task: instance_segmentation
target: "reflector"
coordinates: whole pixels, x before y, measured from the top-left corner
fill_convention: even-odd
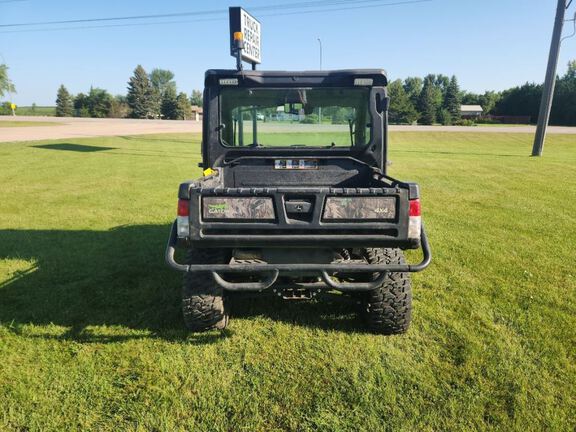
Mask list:
[[[180,216],[189,216],[189,201],[187,200],[179,199],[178,202],[178,206],[177,215]]]

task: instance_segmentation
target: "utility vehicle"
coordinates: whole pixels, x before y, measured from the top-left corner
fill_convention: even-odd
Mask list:
[[[350,293],[359,302],[367,325],[371,331],[384,334],[404,333],[409,326],[411,315],[410,273],[420,271],[429,266],[431,254],[421,217],[420,192],[417,184],[400,181],[387,175],[387,114],[389,101],[386,90],[387,78],[384,70],[349,70],[294,72],[244,70],[208,70],[205,75],[202,157],[203,178],[183,182],[179,188],[178,214],[171,231],[165,258],[172,268],[185,272],[182,303],[185,324],[190,330],[224,329],[229,317],[227,297],[231,291],[273,291],[287,299],[309,298],[322,290]],[[402,250],[419,248],[424,252],[419,264],[406,264]],[[184,249],[185,258],[175,259],[176,248]]]

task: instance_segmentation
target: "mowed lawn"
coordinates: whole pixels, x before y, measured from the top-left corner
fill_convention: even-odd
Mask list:
[[[49,126],[57,126],[63,123],[53,122],[31,121],[8,121],[4,120],[0,122],[0,128],[24,127],[28,127]]]
[[[414,304],[413,323],[407,335],[388,337],[365,333],[350,301],[342,296],[327,296],[319,301],[288,303],[270,296],[234,297],[229,330],[193,335],[184,331],[179,308],[181,275],[167,268],[163,261],[164,246],[175,211],[178,182],[200,175],[199,135],[142,136],[0,144],[0,431],[53,431],[76,430],[113,431],[372,431],[391,430],[418,431],[471,430],[570,431],[576,429],[576,135],[550,135],[542,158],[530,158],[531,134],[427,133],[404,132],[391,134],[391,175],[421,183],[424,218],[434,253],[433,266],[413,278]]]

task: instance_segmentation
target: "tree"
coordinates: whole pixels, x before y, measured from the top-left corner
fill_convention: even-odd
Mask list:
[[[176,119],[185,120],[191,118],[192,114],[191,105],[187,95],[183,92],[178,94],[176,101]]]
[[[460,95],[461,104],[470,105],[482,105],[481,100],[481,95],[470,92],[464,91],[462,91]]]
[[[353,116],[349,109],[342,107],[335,109],[332,113],[325,111],[324,109],[322,114],[324,118],[331,117],[331,124],[347,124],[352,117]]]
[[[73,114],[73,110],[74,110],[72,98],[70,94],[63,84],[58,88],[56,103],[56,117],[71,117]]]
[[[389,111],[390,121],[393,123],[404,123],[413,124],[418,118],[418,114],[403,86],[402,81],[398,79],[392,82],[388,86],[388,92],[390,99],[390,106]]]
[[[130,111],[130,109],[128,105],[126,96],[122,95],[117,95],[112,98],[109,112],[108,116],[112,118],[127,118]]]
[[[435,84],[435,75],[431,74],[425,77],[423,87],[420,95],[418,107],[421,115],[420,119],[422,123],[430,125],[436,122],[438,113],[442,102],[442,94],[438,87]]]
[[[156,68],[152,70],[149,76],[152,87],[156,90],[161,100],[168,88],[172,88],[176,93],[176,84],[174,80],[174,73],[168,70]]]
[[[108,117],[111,109],[112,101],[112,97],[105,89],[95,88],[91,87],[87,99],[88,110],[91,117],[98,118],[103,118]]]
[[[5,64],[0,64],[0,97],[3,97],[7,93],[16,93],[15,87],[13,83],[10,79],[8,75],[8,66]]]
[[[479,103],[482,107],[485,115],[491,114],[502,95],[498,92],[492,91],[487,91],[482,95],[481,95],[479,99]]]
[[[439,113],[438,116],[438,121],[443,125],[452,125],[453,121],[452,116],[449,110],[445,108],[442,108]]]
[[[193,89],[192,94],[190,99],[191,105],[201,107],[203,106],[203,95],[201,91],[199,90],[194,90]]]
[[[161,112],[162,116],[166,119],[177,119],[178,114],[177,109],[177,97],[175,87],[169,85],[165,90],[161,105]]]
[[[128,83],[128,89],[127,100],[128,104],[131,109],[131,117],[136,118],[148,118],[157,116],[157,107],[154,98],[154,90],[149,78],[144,69],[140,64],[135,69],[133,74]]]
[[[156,68],[152,70],[149,76],[153,91],[152,93],[153,107],[153,111],[159,114],[163,115],[162,107],[165,95],[169,88],[173,93],[175,100],[176,96],[176,84],[174,80],[174,73],[168,70]]]
[[[79,93],[74,99],[74,116],[79,117],[90,117],[90,115],[87,95],[83,94],[84,93]]]
[[[576,125],[576,60],[574,60],[569,62],[566,74],[557,80],[550,121],[553,124],[572,126]]]
[[[409,77],[404,80],[403,86],[405,91],[413,106],[417,108],[421,90],[422,92],[423,81],[420,77]]]
[[[461,106],[460,91],[456,76],[454,74],[448,83],[444,97],[443,105],[443,109],[449,113],[449,123],[455,122],[460,119],[460,110]],[[444,125],[448,118],[444,113],[443,115],[445,120]]]
[[[502,92],[502,97],[496,105],[494,111],[496,115],[507,116],[529,116],[533,122],[537,120],[542,92],[542,85],[531,83],[527,83],[522,86],[509,89]]]
[[[444,97],[448,88],[450,84],[450,79],[449,77],[442,74],[439,74],[434,76],[434,84],[437,89],[441,92],[442,96],[443,97]]]

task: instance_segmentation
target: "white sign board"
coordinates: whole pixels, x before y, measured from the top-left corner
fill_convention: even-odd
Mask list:
[[[235,56],[234,47],[234,32],[241,32],[243,36],[244,47],[242,51],[242,60],[251,63],[261,64],[261,23],[240,7],[229,7],[230,29],[231,56]]]

